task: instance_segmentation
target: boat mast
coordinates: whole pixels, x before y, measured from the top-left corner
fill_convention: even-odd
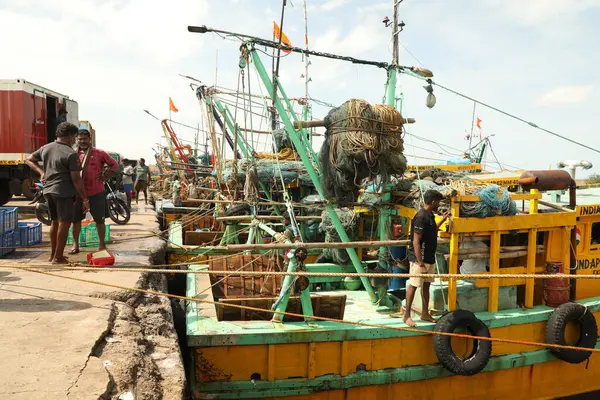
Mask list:
[[[278,77],[280,61],[281,51],[281,47],[283,35],[283,28],[285,7],[287,2],[286,0],[282,0],[282,6],[280,22],[279,27],[279,37],[275,39],[278,43],[277,54],[276,59],[274,59],[274,67],[272,73],[273,90],[272,97],[271,124],[272,131],[273,130],[277,129],[278,124],[277,121],[277,111],[275,105],[275,100],[277,95],[278,81]]]
[[[311,116],[309,99],[308,88],[309,79],[308,70],[310,63],[308,54],[304,54],[305,68],[304,79],[305,77],[305,94],[304,99],[305,103],[303,107],[303,120],[307,121],[308,120],[312,119]],[[307,7],[306,0],[303,0],[304,19],[305,25],[305,47],[308,52],[308,30]],[[306,127],[303,130],[304,137],[308,137],[308,142],[312,145],[312,136],[313,128],[308,128],[308,133]]]

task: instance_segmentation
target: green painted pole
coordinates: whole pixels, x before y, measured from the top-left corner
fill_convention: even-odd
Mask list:
[[[292,276],[285,276],[282,284],[282,288],[278,300],[274,303],[275,311],[282,312],[286,311],[292,286],[296,278]],[[312,302],[310,298],[310,290],[307,288],[301,292],[300,298],[303,312],[304,315],[310,316],[315,315],[312,306]],[[287,271],[290,272],[296,272],[296,262],[294,254],[294,250],[288,253],[289,261]],[[256,226],[275,238],[277,232],[264,223],[260,223]],[[283,322],[283,314],[274,314],[272,320],[276,322]],[[305,320],[312,320],[305,316]]]
[[[283,88],[283,86],[276,76],[275,78],[277,81],[277,87],[280,93],[281,97],[285,102],[287,106],[289,113],[292,117],[295,122],[298,122],[299,120],[296,115],[293,111],[292,105],[286,93]],[[298,135],[301,141],[304,145],[309,151],[311,155],[313,160],[318,160],[317,156],[309,142],[307,141],[304,128],[301,135]],[[294,134],[297,135],[297,131],[294,130]]]
[[[286,129],[296,149],[306,168],[309,175],[312,180],[319,195],[323,198],[325,198],[324,192],[317,172],[311,162],[308,155],[303,147],[293,126],[279,97],[275,97],[275,105],[278,111]],[[252,56],[254,64],[264,85],[269,93],[273,93],[273,85],[269,77],[259,56],[253,48],[249,48]],[[345,242],[350,241],[336,212],[332,204],[327,204],[326,208],[341,240]],[[359,273],[363,273],[364,269],[359,259],[355,249],[350,248],[346,249],[355,269]],[[370,283],[369,279],[361,276],[361,280],[372,302],[376,303],[378,299]]]

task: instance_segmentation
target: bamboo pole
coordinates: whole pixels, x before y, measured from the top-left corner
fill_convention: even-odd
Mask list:
[[[258,215],[254,216],[250,215],[242,215],[240,216],[230,216],[216,217],[216,221],[239,221],[255,219],[259,220],[274,221],[283,221],[285,217],[281,216],[277,216],[269,215],[271,216]],[[294,218],[299,221],[316,220],[320,220],[323,218],[319,215],[320,216],[295,216]]]
[[[553,203],[544,201],[542,200],[538,200],[538,203],[547,207],[560,211],[569,212],[573,212],[574,210],[564,207],[557,205]]]

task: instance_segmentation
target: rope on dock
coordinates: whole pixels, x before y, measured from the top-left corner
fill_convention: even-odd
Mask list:
[[[120,272],[186,274],[224,275],[241,276],[296,276],[319,277],[347,277],[358,278],[362,277],[375,278],[442,278],[464,280],[487,279],[580,279],[590,279],[595,280],[600,279],[600,275],[541,274],[491,274],[487,273],[477,274],[447,274],[389,273],[357,273],[335,272],[313,272],[299,271],[295,272],[281,271],[224,271],[167,269],[153,268],[138,268],[138,265],[111,267],[92,267],[86,264],[72,263],[67,265],[53,264],[36,264],[33,268],[95,272]],[[195,263],[189,261],[184,263],[155,265],[155,267],[176,267],[193,265]],[[20,264],[0,264],[0,268],[7,268],[18,269],[27,268]],[[211,262],[244,254],[240,253],[211,258]]]
[[[588,348],[566,345],[552,344],[501,338],[484,337],[458,333],[432,331],[416,328],[392,326],[380,324],[368,323],[360,321],[351,321],[339,319],[301,314],[297,313],[285,312],[255,307],[224,303],[185,296],[171,294],[107,283],[98,281],[66,276],[21,266],[18,269],[25,271],[86,283],[99,285],[116,289],[134,291],[150,295],[161,296],[199,303],[211,304],[217,306],[230,307],[258,312],[264,312],[286,316],[301,318],[359,326],[382,329],[402,331],[432,335],[436,335],[486,341],[548,348],[568,350],[600,352],[600,348]]]

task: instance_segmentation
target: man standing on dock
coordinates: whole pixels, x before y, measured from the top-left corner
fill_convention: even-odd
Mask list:
[[[438,322],[429,314],[429,308],[430,286],[434,279],[436,250],[437,244],[437,233],[440,225],[448,218],[447,213],[440,222],[436,224],[435,217],[435,213],[444,197],[441,193],[435,190],[429,190],[424,193],[423,199],[424,203],[423,209],[419,210],[412,220],[408,253],[408,258],[410,262],[410,274],[432,274],[432,277],[411,277],[407,288],[406,299],[406,307],[403,314],[403,320],[408,326],[415,327],[416,325],[411,316],[412,305],[417,288],[421,288],[422,306],[421,320],[431,322]]]
[[[104,186],[104,182],[110,178],[117,170],[118,166],[117,162],[104,151],[91,146],[91,135],[89,131],[85,129],[79,129],[77,136],[77,145],[76,149],[82,170],[82,175],[85,191],[89,201],[89,210],[95,222],[99,240],[99,249],[102,250],[106,248],[105,239],[105,234],[106,198]],[[79,197],[77,200],[73,225],[73,247],[69,254],[75,254],[79,253],[79,237],[81,230],[81,223],[85,218],[86,213],[81,211],[81,200]],[[104,172],[105,165],[108,165],[109,170]]]
[[[80,174],[81,168],[77,155],[71,146],[78,131],[77,126],[63,121],[56,129],[56,141],[45,145],[36,151],[27,158],[26,162],[29,167],[40,175],[40,179],[44,186],[43,193],[48,205],[50,218],[52,222],[50,230],[51,246],[51,252],[50,261],[54,264],[65,264],[69,261],[63,255],[69,228],[74,217],[74,204],[76,192],[82,200],[79,204],[85,214],[90,205],[85,192]],[[41,160],[43,164],[43,170],[38,164]]]
[[[150,180],[150,172],[149,167],[145,164],[145,160],[141,157],[135,170],[137,176],[136,181],[134,186],[136,198],[136,204],[138,204],[139,195],[143,190],[145,198],[145,204],[148,205],[148,193],[147,191]]]

